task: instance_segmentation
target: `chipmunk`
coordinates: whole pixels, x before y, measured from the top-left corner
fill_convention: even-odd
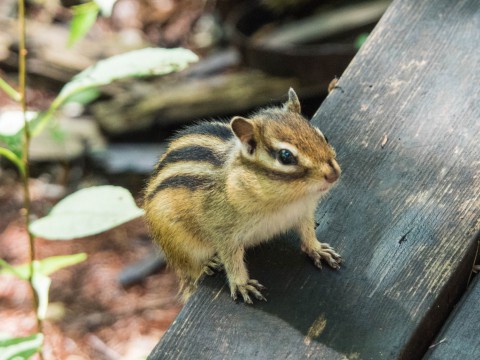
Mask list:
[[[185,301],[195,288],[198,280],[205,274],[211,275],[214,270],[224,269],[229,283],[231,296],[235,301],[239,293],[246,303],[252,303],[251,295],[259,300],[266,300],[261,291],[265,288],[258,281],[250,278],[244,261],[245,249],[254,246],[290,229],[296,229],[301,239],[301,249],[313,260],[315,265],[320,268],[323,259],[333,268],[338,268],[342,258],[327,244],[318,242],[314,228],[314,211],[319,200],[338,179],[341,171],[336,159],[336,153],[322,132],[301,115],[301,107],[295,91],[290,87],[287,102],[281,107],[267,108],[259,111],[249,118],[236,116],[228,123],[215,121],[198,123],[179,132],[172,140],[168,149],[160,159],[146,187],[144,204],[147,222],[155,239],[164,251],[168,264],[178,273]]]

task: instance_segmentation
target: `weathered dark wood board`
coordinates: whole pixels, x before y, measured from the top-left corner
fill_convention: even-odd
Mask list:
[[[442,0],[433,1],[399,0],[393,3],[359,53],[341,78],[337,88],[330,94],[314,117],[314,121],[327,135],[337,151],[343,174],[340,184],[326,197],[317,210],[318,237],[334,246],[345,257],[345,264],[339,271],[315,269],[309,259],[300,252],[297,236],[293,232],[248,252],[247,261],[251,276],[267,286],[267,302],[252,305],[236,304],[230,300],[223,273],[205,280],[151,354],[150,359],[419,359],[424,354],[466,286],[476,249],[475,237],[480,228],[480,52],[477,47],[480,36],[480,2],[473,0],[456,1]]]
[[[437,337],[435,343],[424,358],[424,360],[464,359],[480,359],[480,277],[477,276],[468,291],[449,318],[442,331]]]

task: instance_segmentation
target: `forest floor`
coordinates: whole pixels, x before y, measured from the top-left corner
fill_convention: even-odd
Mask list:
[[[53,274],[50,292],[50,304],[47,319],[44,323],[45,344],[44,349],[45,359],[77,360],[82,359],[111,360],[132,359],[145,359],[181,309],[176,295],[178,290],[175,275],[165,269],[148,277],[141,283],[125,288],[120,285],[118,278],[120,271],[125,267],[148,256],[154,249],[142,219],[138,219],[96,236],[68,241],[50,241],[36,238],[36,258],[40,259],[45,257],[86,252],[88,256],[87,260],[77,265],[60,270]],[[0,169],[0,257],[14,265],[29,261],[29,247],[24,225],[22,189],[15,173]],[[32,309],[32,295],[28,284],[12,276],[0,275],[0,332],[18,336],[28,336],[36,331],[35,318]],[[30,185],[33,212],[38,216],[45,215],[52,205],[48,189],[51,185],[40,179],[32,179]]]
[[[50,304],[43,330],[45,337],[44,354],[46,360],[58,359],[63,360],[137,360],[146,358],[181,309],[177,296],[178,288],[175,275],[164,268],[141,282],[126,288],[121,285],[118,278],[124,268],[151,255],[155,250],[142,219],[138,219],[96,236],[68,241],[35,240],[37,259],[53,256],[84,252],[88,254],[87,261],[58,271],[51,275]],[[116,7],[112,18],[100,18],[86,37],[103,41],[97,49],[81,49],[82,43],[76,45],[77,51],[84,56],[91,56],[92,61],[102,57],[106,41],[116,33],[141,43],[147,42],[155,46],[180,46],[187,42],[193,23],[202,13],[204,5],[182,0],[138,3],[134,0],[124,0]],[[15,266],[29,261],[29,246],[24,224],[23,191],[17,174],[12,170],[5,170],[6,160],[0,163],[0,258]],[[0,333],[12,336],[27,336],[37,331],[33,310],[31,289],[27,283],[12,276],[0,275]],[[55,59],[72,49],[66,49],[66,35],[72,11],[57,4],[49,5],[29,3],[27,25],[41,24],[44,32],[30,34],[27,42],[30,60],[43,53],[44,47],[54,49]],[[58,185],[58,177],[48,170],[33,175],[30,181],[33,214],[37,217],[45,216],[54,204],[69,192],[76,190],[76,185],[66,182],[65,186]],[[45,110],[54,98],[59,83],[48,81],[49,74],[42,74],[44,81],[39,82],[37,78],[28,78],[27,101],[30,110]],[[9,42],[0,46],[0,60],[8,61],[8,54],[18,48],[13,35],[3,34]],[[14,64],[0,63],[0,76],[15,85],[16,74]],[[0,91],[0,110],[19,110],[19,105]],[[16,2],[8,0],[0,6],[2,15],[15,14]],[[55,40],[47,38],[50,33],[65,37],[64,41],[57,44]],[[83,186],[109,183],[107,179],[94,179]],[[35,46],[40,46],[40,51],[35,51]],[[84,174],[84,168],[76,173]],[[52,68],[50,63],[45,69]],[[188,10],[188,16],[182,16]]]

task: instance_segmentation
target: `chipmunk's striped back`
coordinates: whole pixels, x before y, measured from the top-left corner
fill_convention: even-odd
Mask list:
[[[234,136],[228,123],[216,122],[202,122],[179,131],[172,139],[169,147],[160,159],[155,169],[145,195],[145,200],[150,201],[164,189],[182,187],[192,190],[211,188],[218,177],[216,173],[224,166],[229,151],[234,144],[233,140]]]

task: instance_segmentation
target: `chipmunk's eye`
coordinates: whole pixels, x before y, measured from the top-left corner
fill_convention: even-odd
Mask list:
[[[287,165],[293,165],[297,163],[297,160],[290,150],[285,149],[281,149],[278,153],[278,159],[282,164]]]
[[[324,135],[324,138],[327,144],[329,143],[329,142],[328,138]]]

